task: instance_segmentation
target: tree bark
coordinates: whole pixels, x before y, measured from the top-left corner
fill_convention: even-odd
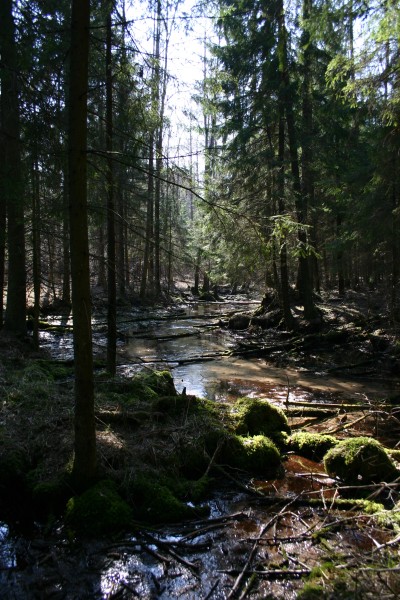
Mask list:
[[[75,393],[74,448],[73,481],[78,488],[85,488],[96,476],[96,443],[94,405],[91,310],[89,259],[87,197],[87,107],[90,6],[89,0],[72,0],[69,96],[69,134],[68,138],[70,233],[71,271],[74,345]]]
[[[117,338],[116,321],[116,247],[115,224],[114,180],[113,161],[112,157],[113,145],[113,104],[112,81],[112,29],[111,16],[113,3],[108,1],[108,10],[106,22],[106,122],[107,182],[107,280],[108,300],[107,323],[107,370],[113,377],[116,373],[116,342]]]
[[[7,304],[4,328],[16,335],[24,335],[26,331],[26,285],[25,252],[24,199],[24,190],[21,161],[19,105],[18,83],[17,76],[18,71],[14,21],[12,13],[12,0],[1,0],[0,5],[1,98],[1,129],[2,145],[4,152],[2,159],[2,184],[1,195],[6,206],[8,221],[8,273]]]
[[[297,138],[296,131],[288,68],[288,64],[287,35],[283,5],[281,7],[279,28],[280,44],[280,69],[283,99],[285,107],[286,120],[288,137],[289,154],[290,160],[296,211],[298,224],[298,242],[300,247],[299,266],[299,274],[300,292],[304,308],[304,314],[307,319],[311,319],[315,317],[316,311],[313,299],[312,288],[308,262],[306,254],[308,245],[307,234],[304,227],[307,223],[307,203],[302,191],[300,175]]]

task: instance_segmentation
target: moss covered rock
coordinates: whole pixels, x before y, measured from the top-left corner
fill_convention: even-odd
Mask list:
[[[372,438],[364,437],[357,437],[344,440],[340,442],[334,447],[330,449],[324,458],[325,469],[330,476],[337,477],[346,483],[351,484],[365,484],[373,482],[387,481],[395,478],[398,473],[395,465],[381,444]]]
[[[144,521],[151,523],[157,523],[178,522],[195,516],[199,516],[199,510],[194,507],[178,499],[171,490],[170,488],[155,480],[154,476],[142,473],[137,475],[129,487],[129,492],[136,509],[137,516]]]
[[[270,438],[261,435],[250,437],[232,436],[223,450],[224,462],[231,466],[236,467],[253,474],[269,478],[275,477],[281,465],[281,460],[279,450]]]
[[[115,533],[128,528],[132,522],[132,511],[128,504],[124,501],[118,493],[114,483],[110,481],[101,481],[79,496],[74,496],[68,501],[65,516],[65,523],[67,528],[75,534],[79,534],[93,536]]]
[[[283,411],[264,400],[246,397],[238,400],[234,405],[233,412],[235,423],[235,432],[240,435],[263,435],[269,437],[278,443],[282,436],[282,432],[286,433],[290,433],[290,428],[286,417]]]
[[[338,443],[338,440],[332,436],[323,434],[304,432],[297,432],[288,437],[288,450],[305,457],[317,461],[322,460],[325,454]]]

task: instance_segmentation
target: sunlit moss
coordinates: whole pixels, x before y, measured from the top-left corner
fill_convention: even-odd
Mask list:
[[[279,450],[270,438],[262,435],[258,435],[253,437],[233,436],[229,439],[223,452],[225,462],[231,466],[239,468],[250,473],[266,477],[275,477],[281,465],[281,460]]]
[[[313,460],[320,461],[328,451],[338,443],[338,440],[332,436],[323,434],[304,432],[295,432],[288,440],[288,449],[300,455]]]
[[[379,442],[372,438],[364,437],[348,438],[340,442],[334,447],[330,449],[324,458],[325,469],[330,476],[337,477],[349,484],[361,484],[391,480],[396,476],[397,472],[395,465]]]
[[[240,435],[263,435],[274,439],[279,436],[281,432],[290,433],[290,428],[286,417],[283,411],[279,408],[274,406],[268,402],[263,400],[245,397],[238,400],[233,407],[233,413],[235,429],[236,433]]]

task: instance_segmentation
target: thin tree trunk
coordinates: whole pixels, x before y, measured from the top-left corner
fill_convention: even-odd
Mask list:
[[[281,87],[279,97],[279,128],[278,151],[278,162],[279,168],[277,180],[278,210],[280,215],[284,215],[285,209],[284,199],[285,187],[285,132],[284,109],[284,104],[282,94],[283,91]],[[287,260],[287,246],[286,239],[280,239],[280,289],[279,289],[283,314],[284,319],[287,329],[291,330],[294,326],[294,319],[290,307],[289,284],[289,278]]]
[[[34,297],[34,309],[33,332],[34,347],[39,348],[39,325],[40,307],[41,285],[41,253],[40,230],[40,207],[39,184],[39,174],[36,156],[34,162],[32,169],[32,235],[33,257],[33,275]]]
[[[112,88],[112,29],[111,16],[113,3],[109,1],[106,28],[106,123],[107,181],[107,279],[108,301],[107,324],[107,370],[113,377],[116,372],[116,341],[117,337],[116,324],[116,260],[115,237],[115,214],[114,191],[114,179],[112,154],[113,148],[113,108],[112,103],[113,99]]]
[[[140,291],[140,297],[143,302],[145,300],[152,274],[151,271],[151,255],[153,244],[154,203],[154,177],[153,173],[154,169],[154,137],[151,133],[150,138],[148,166],[148,180],[146,216],[146,231],[144,255]]]

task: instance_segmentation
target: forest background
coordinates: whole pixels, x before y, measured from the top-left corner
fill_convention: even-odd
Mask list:
[[[5,331],[25,335],[28,298],[34,319],[34,338],[37,344],[39,315],[43,301],[71,305],[71,280],[84,281],[82,268],[87,257],[88,283],[106,292],[108,308],[108,369],[115,373],[117,301],[157,302],[171,296],[177,281],[187,280],[195,294],[217,292],[224,285],[235,291],[240,286],[276,289],[288,329],[294,326],[290,300],[294,287],[307,320],[318,320],[314,294],[335,286],[342,295],[347,287],[383,286],[394,322],[398,319],[399,265],[399,49],[400,21],[397,1],[231,1],[199,2],[187,9],[184,3],[157,0],[144,6],[115,1],[73,3],[75,18],[69,2],[3,1],[0,10],[1,98],[0,231],[0,287],[6,292]],[[185,107],[185,140],[180,143],[176,120],[169,111],[180,75],[170,69],[169,54],[172,35],[189,36],[196,23],[204,24],[204,39],[184,52],[200,54],[200,76],[193,96],[198,108]],[[87,399],[90,347],[81,341],[76,341],[75,352],[84,349],[76,379]],[[73,132],[87,134],[74,167],[71,158]],[[84,164],[85,201],[79,205],[76,174]],[[83,307],[78,335],[88,321],[88,305],[76,301],[74,315]],[[146,39],[142,23],[150,25]],[[85,111],[76,120],[80,103]],[[82,26],[74,39],[75,24]]]

